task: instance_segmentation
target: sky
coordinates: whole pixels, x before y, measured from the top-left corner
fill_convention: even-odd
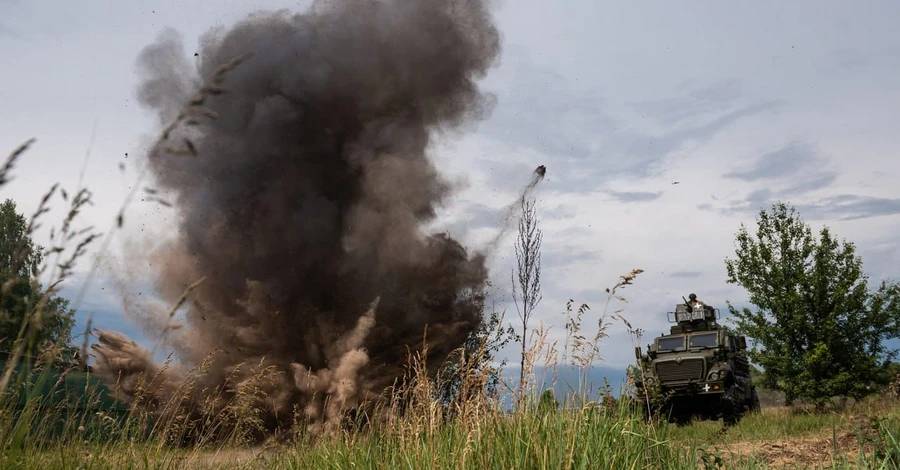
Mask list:
[[[741,305],[747,298],[741,287],[727,284],[724,259],[734,256],[734,237],[742,223],[752,227],[758,211],[781,199],[794,205],[815,230],[826,224],[840,237],[855,242],[870,279],[896,278],[900,257],[900,192],[891,189],[900,166],[893,149],[900,147],[900,136],[890,123],[900,122],[900,38],[893,32],[900,4],[889,1],[852,2],[820,1],[723,3],[714,1],[652,2],[567,1],[562,8],[543,1],[496,1],[495,17],[502,36],[502,56],[480,85],[497,98],[489,117],[459,133],[439,137],[432,156],[447,177],[465,183],[441,212],[437,226],[477,248],[496,233],[504,207],[513,201],[537,165],[546,165],[548,174],[535,193],[543,236],[542,300],[533,319],[550,328],[550,338],[563,342],[566,300],[589,304],[584,333],[591,335],[599,317],[620,310],[633,326],[645,330],[642,345],[669,328],[666,313],[691,292],[725,312],[725,301]],[[138,174],[141,151],[158,130],[152,113],[137,106],[137,55],[168,27],[180,32],[190,49],[208,28],[229,26],[257,10],[306,9],[307,1],[201,1],[83,2],[0,0],[0,154],[33,137],[36,141],[17,166],[2,198],[13,198],[26,215],[34,211],[46,190],[57,181],[72,194],[81,183],[92,191],[95,203],[83,212],[80,223],[108,233]],[[64,294],[78,300],[78,328],[83,329],[89,315],[94,327],[118,330],[152,347],[133,318],[125,315],[111,280],[98,270],[82,292],[92,261],[88,258],[65,285]],[[126,212],[123,230],[114,232],[105,253],[115,254],[123,244],[140,237],[165,237],[175,223],[173,210],[141,200],[140,192]],[[599,369],[616,375],[634,360],[634,344],[621,322],[611,320],[608,336],[601,341]],[[514,255],[511,235],[491,263],[494,299],[510,321],[517,316],[509,294]],[[621,292],[629,302],[608,301],[605,289],[636,267],[645,271]],[[138,276],[132,290],[152,297],[149,280]],[[64,210],[59,203],[46,220],[58,220]],[[514,345],[500,355],[517,363]],[[50,222],[35,238],[45,244]]]

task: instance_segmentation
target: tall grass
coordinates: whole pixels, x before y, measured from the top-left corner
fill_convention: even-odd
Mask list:
[[[362,439],[344,439],[301,450],[287,458],[291,468],[349,468],[357,465],[366,468],[557,468],[682,468],[695,465],[689,454],[679,452],[665,441],[665,434],[649,428],[623,401],[611,408],[588,406],[574,410],[541,412],[536,408],[521,410],[513,414],[489,413],[474,421],[457,420],[432,429],[382,428],[372,431]]]

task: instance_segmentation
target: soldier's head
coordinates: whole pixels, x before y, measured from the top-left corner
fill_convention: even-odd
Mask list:
[[[692,293],[688,295],[690,296],[689,297],[690,301],[695,301],[697,298],[696,294]]]

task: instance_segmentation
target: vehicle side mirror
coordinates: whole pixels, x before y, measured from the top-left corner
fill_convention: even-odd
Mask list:
[[[746,343],[746,339],[744,336],[740,336],[738,339],[738,343],[740,348],[742,349],[746,349],[747,347]]]
[[[641,347],[637,346],[635,348],[635,355],[636,359],[640,362],[642,357]]]

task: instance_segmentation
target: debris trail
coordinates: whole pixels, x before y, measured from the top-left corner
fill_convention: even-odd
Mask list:
[[[504,216],[499,231],[486,246],[485,253],[493,253],[513,225],[512,221],[517,219],[516,214],[524,202],[534,190],[538,183],[542,181],[546,174],[546,166],[540,165],[533,171],[531,181],[524,187],[515,201],[507,206],[503,211]]]
[[[162,127],[177,119],[184,125],[166,128],[167,141],[150,150],[147,163],[179,215],[177,236],[150,256],[159,293],[172,304],[197,280],[205,278],[188,296],[185,326],[166,335],[184,367],[167,372],[172,380],[185,380],[186,369],[208,361],[200,385],[232,397],[261,370],[274,371],[259,401],[267,433],[290,424],[292,409],[301,408],[316,430],[337,419],[341,411],[377,394],[403,373],[408,350],[421,347],[427,324],[429,357],[439,357],[458,347],[479,323],[487,274],[484,253],[469,254],[461,244],[446,235],[427,235],[420,229],[435,217],[435,209],[454,189],[436,170],[426,153],[432,132],[458,127],[486,116],[493,102],[476,84],[500,54],[499,36],[484,2],[478,0],[376,1],[316,1],[308,13],[294,14],[286,11],[259,13],[229,29],[213,29],[202,37],[197,66],[192,65],[177,33],[169,30],[140,54],[140,102],[157,113]],[[159,368],[142,349],[118,334],[100,331],[97,370],[111,381],[155,374]],[[223,74],[219,68],[237,58],[244,60]],[[141,253],[134,262],[147,266],[146,254]],[[184,103],[192,103],[191,114],[183,114]],[[184,151],[173,151],[171,142],[181,143]],[[212,410],[220,412],[224,398]]]

